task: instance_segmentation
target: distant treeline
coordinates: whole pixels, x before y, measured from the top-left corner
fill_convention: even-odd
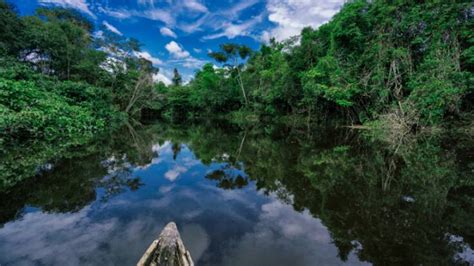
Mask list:
[[[326,24],[317,29],[305,28],[300,36],[281,42],[273,40],[262,46],[259,51],[250,51],[247,47],[235,44],[223,44],[220,51],[209,54],[224,67],[217,68],[211,64],[205,65],[187,86],[179,86],[179,82],[170,87],[157,86],[163,96],[156,106],[171,116],[188,117],[216,114],[238,114],[255,118],[293,115],[307,118],[309,122],[337,118],[353,124],[368,123],[391,126],[404,130],[440,124],[449,117],[458,119],[471,112],[474,100],[474,5],[472,1],[377,1],[358,0],[347,2],[340,11]]]

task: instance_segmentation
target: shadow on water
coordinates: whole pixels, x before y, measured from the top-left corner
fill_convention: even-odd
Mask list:
[[[309,135],[306,129],[284,125],[258,125],[242,128],[221,121],[187,125],[154,123],[138,128],[127,126],[122,131],[88,145],[82,152],[74,151],[78,155],[56,160],[52,168],[22,182],[0,194],[1,224],[16,222],[32,207],[48,213],[78,212],[95,202],[106,202],[123,193],[143,193],[152,183],[141,178],[140,173],[146,175],[161,158],[159,146],[169,143],[172,156],[165,161],[167,165],[182,164],[194,156],[200,163],[202,178],[219,189],[231,191],[255,188],[260,193],[277,198],[279,202],[290,205],[297,212],[308,212],[315,218],[319,219],[329,232],[332,244],[336,246],[338,260],[351,262],[350,255],[355,254],[358,260],[379,265],[434,265],[474,263],[474,171],[473,156],[474,145],[471,139],[448,135],[411,138],[389,142],[360,134],[354,130],[339,128],[314,128]],[[199,261],[203,264],[221,264],[225,256],[214,241]],[[236,231],[228,237],[218,234],[220,229],[215,227],[215,234],[212,238],[223,242],[243,236]],[[182,168],[177,165],[175,172],[166,171],[165,178],[175,181]],[[215,217],[207,217],[206,223],[209,228],[215,226]],[[256,248],[254,255],[258,256],[260,248]]]

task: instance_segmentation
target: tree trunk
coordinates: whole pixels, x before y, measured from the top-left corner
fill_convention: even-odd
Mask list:
[[[238,82],[241,88],[243,95],[246,107],[248,105],[248,101],[245,89],[244,88],[242,79],[240,70],[238,64],[237,59],[234,59],[234,63],[237,70],[238,76]]]

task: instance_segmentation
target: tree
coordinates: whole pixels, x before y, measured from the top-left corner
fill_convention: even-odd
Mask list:
[[[24,26],[22,22],[18,16],[15,9],[12,5],[8,3],[3,0],[0,0],[0,54],[4,53],[7,54],[17,56],[23,45],[23,36]]]
[[[182,82],[182,78],[177,68],[175,68],[173,73],[174,73],[172,80],[174,86],[179,87],[177,86],[181,86]]]
[[[23,18],[23,22],[25,26],[24,37],[25,41],[21,51],[22,59],[29,62],[42,72],[46,74],[56,76],[61,79],[76,80],[84,80],[83,75],[91,77],[91,73],[96,73],[105,74],[100,65],[106,57],[103,52],[93,50],[92,33],[93,27],[91,23],[77,11],[60,8],[40,8],[36,11],[36,15]],[[98,78],[92,74],[92,78]]]
[[[151,103],[152,100],[154,100],[155,93],[153,79],[153,75],[158,73],[159,69],[155,68],[150,61],[142,58],[139,61],[139,67],[137,72],[138,76],[133,85],[133,89],[129,89],[130,93],[129,100],[127,106],[124,111],[127,113],[132,115],[138,111],[139,111]]]
[[[244,86],[242,79],[241,70],[243,65],[239,63],[239,59],[244,60],[251,55],[252,51],[248,46],[229,43],[220,46],[220,52],[212,52],[208,55],[215,60],[220,63],[224,63],[226,67],[230,68],[231,72],[237,72],[237,80],[239,85],[241,89],[244,100],[245,105],[248,105],[248,98]],[[226,63],[230,61],[229,65]]]
[[[286,58],[286,54],[282,51],[285,46],[273,40],[269,45],[262,45],[260,51],[254,53],[247,62],[246,70],[243,74],[244,80],[249,84],[254,84],[247,93],[252,96],[254,109],[259,111],[264,114],[273,115],[279,113],[284,113],[294,111],[297,106],[298,96],[300,93],[295,87],[292,81],[292,73]]]

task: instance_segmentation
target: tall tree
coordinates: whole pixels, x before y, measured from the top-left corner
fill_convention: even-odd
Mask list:
[[[138,62],[137,77],[133,85],[133,89],[128,88],[129,94],[129,98],[127,106],[125,112],[132,115],[141,110],[148,105],[150,101],[154,100],[155,93],[153,79],[154,74],[158,73],[159,69],[155,68],[150,61],[142,58]]]
[[[179,87],[177,86],[181,86],[182,82],[182,77],[177,68],[175,68],[173,72],[173,76],[172,81],[174,86]]]
[[[246,106],[249,103],[247,95],[242,79],[241,69],[243,68],[243,64],[241,64],[239,60],[245,60],[251,55],[252,51],[248,46],[230,43],[220,45],[220,51],[214,52],[209,53],[209,56],[216,60],[217,62],[222,63],[232,71],[237,73],[237,80],[242,92],[245,104]]]
[[[25,61],[29,61],[44,73],[57,76],[61,79],[66,79],[83,80],[82,74],[85,70],[90,76],[90,70],[101,73],[99,66],[102,61],[105,60],[105,56],[99,56],[104,53],[93,50],[92,34],[93,26],[86,18],[76,11],[68,9],[58,8],[49,9],[45,8],[41,8],[36,11],[36,16],[24,17],[23,22],[25,25],[25,46],[23,47],[22,56]]]

